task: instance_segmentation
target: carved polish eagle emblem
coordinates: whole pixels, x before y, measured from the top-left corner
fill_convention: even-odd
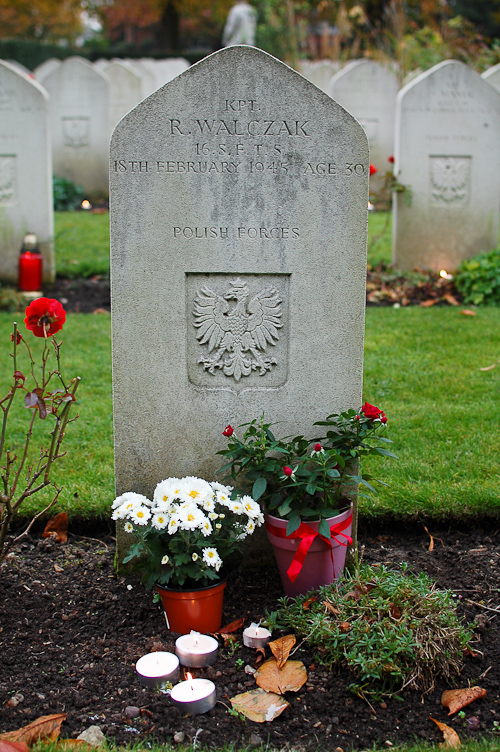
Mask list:
[[[470,158],[464,157],[443,157],[431,157],[431,175],[432,195],[434,200],[449,203],[462,202],[468,197],[468,188],[470,180]]]
[[[282,302],[275,287],[267,287],[251,297],[247,283],[239,278],[230,282],[230,287],[222,296],[205,286],[197,293],[194,303],[195,326],[197,330],[196,337],[200,344],[207,347],[207,355],[201,356],[198,360],[205,370],[212,374],[219,368],[227,377],[232,377],[237,381],[255,371],[264,376],[277,362],[275,358],[266,354],[267,348],[276,345],[279,339],[279,330],[282,326]]]

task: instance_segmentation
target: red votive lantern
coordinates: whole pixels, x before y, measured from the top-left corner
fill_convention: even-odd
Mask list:
[[[43,263],[42,256],[38,247],[37,235],[29,233],[24,237],[19,259],[19,291],[26,292],[38,292],[42,290],[43,268]]]

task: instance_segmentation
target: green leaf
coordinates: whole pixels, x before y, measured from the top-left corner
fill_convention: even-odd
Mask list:
[[[306,491],[309,495],[313,496],[318,488],[315,484],[311,483],[308,483],[306,487]]]
[[[380,455],[391,457],[396,459],[400,458],[393,453],[388,450],[384,449],[380,447],[374,447],[372,450],[373,453],[376,453]]]
[[[294,533],[299,528],[301,524],[301,520],[299,516],[294,516],[289,519],[286,530],[287,537],[288,536]]]
[[[318,529],[319,534],[324,536],[324,537],[329,539],[331,537],[330,534],[330,527],[325,518],[321,519],[319,524]]]
[[[267,480],[263,477],[259,477],[254,483],[252,489],[252,498],[256,501],[262,496],[266,489],[267,485]]]

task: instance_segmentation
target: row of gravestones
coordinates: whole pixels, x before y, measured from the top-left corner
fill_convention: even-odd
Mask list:
[[[497,245],[499,210],[500,94],[484,79],[459,62],[447,61],[418,76],[399,92],[396,120],[395,171],[399,181],[412,190],[413,202],[410,208],[399,194],[395,203],[394,234],[394,262],[401,268],[424,267],[453,270],[462,259]],[[75,159],[75,182],[85,184],[85,176],[98,176],[108,155],[108,122],[105,116],[99,121],[89,116],[98,98],[96,89],[85,88],[77,70],[105,79],[105,75],[84,61],[72,57],[45,75],[44,84],[51,92],[51,109],[45,89],[9,64],[0,64],[0,278],[15,283],[17,276],[17,257],[24,232],[31,231],[38,235],[45,261],[45,278],[50,281],[54,273],[52,241],[51,179],[49,109],[53,112],[53,129],[61,133],[63,152]],[[392,71],[367,61],[350,64],[333,78],[336,99],[357,117],[374,143],[376,134],[387,132],[391,126],[381,124],[380,100],[384,102],[383,110],[390,109],[383,91],[396,92],[387,83]],[[239,169],[238,152],[228,148],[225,137],[237,141],[239,100],[228,100],[227,118],[217,128],[220,162],[207,161],[207,145],[215,127],[210,119],[201,123],[195,156],[202,159],[176,163],[164,149],[159,160],[159,172],[221,170],[230,173]],[[355,162],[340,164],[333,160],[331,148],[304,165],[304,177],[327,183],[364,169]],[[111,160],[111,171],[132,173],[135,180],[151,168],[146,157],[148,143],[146,138],[131,164]],[[277,143],[273,161],[260,160],[260,146],[252,163],[253,172],[265,171],[286,172],[289,158]],[[329,123],[332,144],[343,137],[335,126]],[[68,103],[65,115],[53,103],[64,96]],[[364,87],[348,85],[349,75],[364,79]],[[89,148],[103,133],[101,154]],[[272,123],[261,135],[264,142],[274,134]],[[64,175],[61,165],[54,156],[54,174]],[[364,109],[361,114],[354,99],[346,102],[350,90]],[[268,78],[269,91],[277,92],[278,83]],[[172,133],[177,134],[177,122],[170,117]],[[306,138],[307,126],[297,134]],[[151,97],[140,106],[151,107]],[[372,142],[371,162],[375,157],[375,146]],[[284,120],[282,130],[293,128]],[[392,150],[385,146],[384,160]],[[493,81],[495,70],[487,76]]]

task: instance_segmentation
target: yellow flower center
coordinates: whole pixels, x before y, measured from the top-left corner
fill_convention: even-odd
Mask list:
[[[190,522],[194,520],[194,515],[190,514],[188,514],[187,521]]]
[[[140,518],[144,517],[144,513],[142,511],[138,511],[140,512],[137,512],[137,516]]]
[[[196,499],[199,495],[200,497],[200,493],[195,490],[193,490],[188,494],[194,499]]]

